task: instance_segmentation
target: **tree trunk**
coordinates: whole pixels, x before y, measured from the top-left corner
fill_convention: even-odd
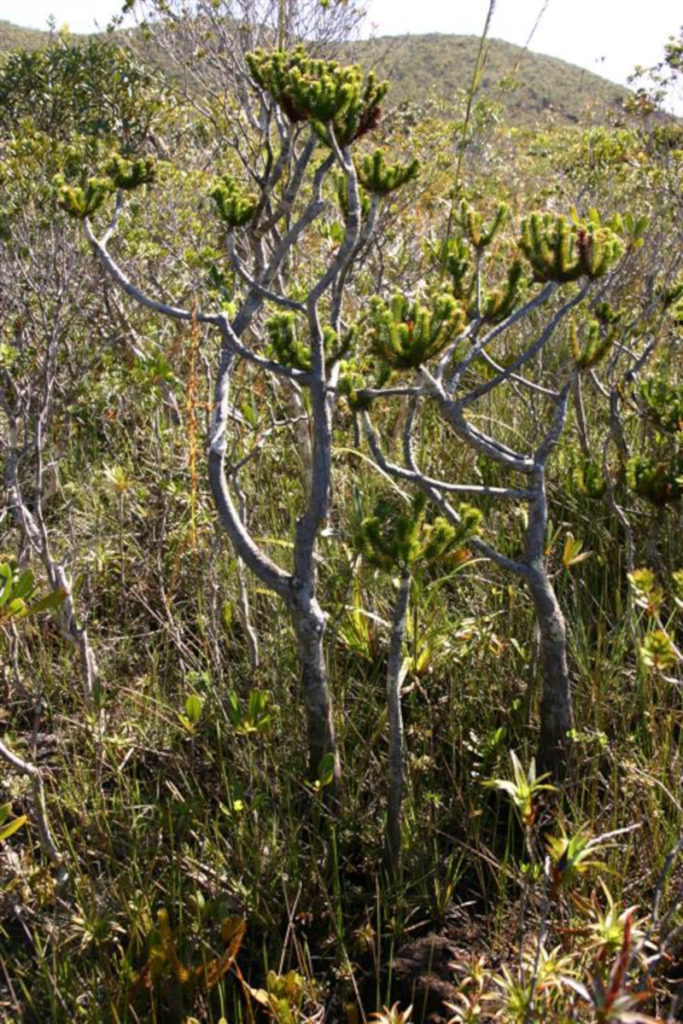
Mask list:
[[[315,782],[319,777],[321,763],[326,754],[332,754],[334,760],[332,788],[333,795],[337,796],[341,772],[329,692],[328,675],[324,649],[325,617],[316,600],[312,598],[302,605],[299,601],[292,609],[292,619],[296,637],[307,723],[309,762],[309,778]]]
[[[565,780],[569,771],[570,731],[573,727],[571,684],[567,660],[567,641],[565,620],[550,580],[544,572],[535,571],[528,581],[536,613],[540,640],[539,656],[542,684],[542,693],[540,707],[540,731],[537,753],[537,763],[540,772],[548,772],[555,781],[561,782]]]

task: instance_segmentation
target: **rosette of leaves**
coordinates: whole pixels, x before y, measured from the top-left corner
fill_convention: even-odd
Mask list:
[[[258,199],[254,193],[248,193],[231,175],[224,175],[209,194],[216,204],[221,219],[231,228],[242,227],[251,220],[256,210]]]
[[[508,317],[513,311],[520,300],[525,284],[522,261],[514,260],[507,269],[505,285],[491,290],[485,289],[481,301],[480,309],[477,314],[486,322],[493,324],[499,323]]]
[[[155,157],[150,155],[136,159],[127,159],[119,154],[113,154],[105,165],[105,171],[116,189],[131,191],[145,184],[151,183],[157,178],[157,166]]]
[[[130,191],[156,180],[157,166],[155,157],[151,155],[138,158],[126,158],[117,153],[111,155],[104,164],[102,175],[85,178],[81,175],[81,184],[68,184],[69,169],[77,175],[82,166],[78,160],[79,150],[75,148],[76,159],[75,167],[67,150],[64,155],[64,173],[57,174],[52,181],[56,191],[58,205],[74,218],[82,220],[92,215],[105,201],[110,194],[118,189]]]
[[[504,203],[500,203],[489,226],[485,227],[481,213],[473,208],[467,201],[462,200],[456,220],[470,243],[480,254],[491,244],[498,233],[509,217],[509,207]]]
[[[408,182],[415,179],[419,173],[420,167],[419,160],[415,159],[406,164],[396,163],[391,164],[387,162],[385,150],[379,149],[372,154],[368,154],[356,163],[358,179],[362,187],[369,193],[380,196],[385,196],[398,189]]]
[[[423,493],[417,493],[407,506],[399,504],[398,498],[380,498],[372,515],[364,518],[355,536],[355,546],[369,564],[388,572],[414,565],[418,562],[432,562],[445,557],[459,548],[480,529],[482,514],[479,510],[468,505],[460,505],[461,522],[456,527],[442,517],[438,517],[432,522],[427,522],[425,516],[427,499]]]
[[[88,178],[84,185],[68,185],[62,175],[57,175],[53,181],[57,194],[57,204],[70,216],[79,220],[83,220],[95,213],[102,205],[115,188],[114,184],[109,177],[94,177]]]
[[[372,298],[369,317],[370,325],[369,339],[371,351],[380,358],[387,367],[398,370],[416,368],[440,352],[449,341],[462,330],[465,323],[465,312],[462,305],[449,293],[439,293],[422,305],[417,299],[412,301],[400,293],[396,293],[388,303],[379,297]]]
[[[658,460],[646,455],[636,455],[628,460],[626,466],[627,484],[635,493],[659,507],[678,501],[683,493],[683,452],[679,451],[669,460]]]
[[[388,89],[388,83],[378,81],[371,71],[364,80],[362,71],[358,65],[342,65],[338,62],[310,57],[302,46],[292,51],[276,51],[269,53],[260,49],[247,54],[247,61],[254,81],[275,100],[292,123],[309,121],[320,139],[328,146],[331,142],[329,129],[331,125],[338,144],[343,147],[375,128],[381,115],[380,104]]]
[[[372,397],[364,394],[365,380],[354,362],[343,361],[340,365],[340,370],[338,384],[338,391],[346,400],[352,413],[358,412],[369,409],[372,403]]]
[[[522,222],[519,246],[532,268],[534,277],[537,282],[555,281],[561,283],[576,281],[585,276],[592,280],[598,279],[607,273],[624,251],[623,242],[610,227],[601,223],[599,215],[593,210],[588,222],[569,221],[564,216],[547,213],[534,213]]]
[[[664,629],[655,629],[645,637],[639,651],[641,659],[646,668],[661,672],[669,671],[677,665],[679,660],[672,639]]]
[[[642,382],[640,386],[640,396],[644,404],[648,417],[656,424],[659,429],[668,433],[683,432],[683,384],[670,384],[663,379],[649,378]]]
[[[295,123],[309,120],[310,114],[299,91],[295,90],[292,83],[296,75],[302,76],[310,65],[310,60],[303,47],[298,47],[292,51],[278,51],[270,52],[259,49],[246,54],[246,60],[254,82],[274,99],[280,105],[291,122]]]
[[[372,131],[378,126],[382,113],[380,105],[388,89],[388,81],[380,82],[371,71],[363,82],[362,74],[358,68],[341,68],[342,71],[357,71],[359,76],[358,84],[349,89],[349,100],[334,117],[324,118],[314,116],[312,120],[313,127],[321,141],[328,146],[332,143],[327,125],[331,125],[338,144],[343,148]]]
[[[400,506],[397,499],[381,498],[377,503],[373,514],[363,519],[354,538],[355,549],[374,567],[390,572],[398,566],[406,566],[414,563],[419,547],[419,535],[420,521],[424,512],[424,501],[419,504],[416,497],[406,510]]]
[[[274,359],[286,366],[306,372],[312,370],[312,358],[309,340],[302,340],[299,335],[299,326],[300,322],[293,312],[281,312],[268,319],[265,325],[269,340],[269,350]],[[352,344],[354,335],[352,331],[348,332],[341,341],[332,327],[328,325],[323,328],[324,348],[326,362],[337,361]]]

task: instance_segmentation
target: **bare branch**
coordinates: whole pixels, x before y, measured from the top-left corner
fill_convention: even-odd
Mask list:
[[[473,389],[458,402],[464,408],[468,406],[497,387],[512,376],[519,368],[532,359],[545,347],[559,324],[569,312],[585,298],[593,282],[588,281],[580,291],[572,298],[566,302],[562,306],[550,320],[535,342],[531,345],[515,360],[500,373],[490,380]]]
[[[177,320],[188,321],[195,319],[199,322],[218,325],[219,321],[219,315],[208,315],[204,313],[170,305],[151,298],[134,285],[129,279],[108,251],[106,242],[97,238],[87,217],[84,221],[84,230],[87,238],[105,267],[109,273],[123,290],[142,306]]]
[[[226,430],[229,417],[229,385],[235,358],[235,352],[224,346],[215,389],[215,403],[208,458],[210,483],[221,521],[238,555],[262,582],[289,603],[292,597],[292,577],[274,563],[258,546],[248,531],[231,497],[225,470]]]
[[[545,303],[557,289],[558,285],[549,283],[539,294],[513,313],[474,343],[471,350],[455,367],[449,379],[447,389],[448,393],[453,392],[458,386],[465,371],[478,356],[483,349],[490,345],[493,340],[511,326]],[[439,366],[436,379],[441,379],[448,365],[444,356]],[[461,340],[469,336],[470,331],[465,331],[449,351],[453,354]],[[480,320],[471,325],[473,334],[483,326]]]

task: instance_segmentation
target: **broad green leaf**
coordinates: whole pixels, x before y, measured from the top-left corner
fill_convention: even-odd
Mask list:
[[[188,720],[195,726],[200,720],[203,704],[201,699],[197,694],[192,694],[185,700],[185,712]]]
[[[13,575],[11,567],[7,563],[2,563],[0,566],[0,581],[5,580],[0,591],[0,607],[3,607],[9,598],[12,590],[12,583]]]
[[[34,586],[35,581],[33,573],[29,570],[25,570],[20,576],[13,589],[13,598],[24,598],[30,593]]]
[[[59,589],[52,592],[45,597],[30,606],[29,610],[30,614],[35,614],[41,612],[55,610],[63,603],[67,595],[63,589]]]
[[[318,772],[318,780],[321,788],[330,785],[334,779],[335,759],[333,752],[327,752],[320,761]]]
[[[20,829],[27,821],[27,815],[21,815],[11,821],[6,825],[0,829],[0,842],[5,840]]]

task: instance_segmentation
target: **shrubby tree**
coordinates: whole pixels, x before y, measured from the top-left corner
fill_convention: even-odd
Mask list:
[[[232,296],[228,293],[224,273],[214,268],[214,280],[222,281],[214,311],[182,309],[153,297],[129,280],[109,249],[123,204],[123,192],[139,166],[140,184],[152,177],[140,162],[129,161],[109,169],[109,178],[91,179],[83,186],[61,189],[61,202],[73,216],[84,221],[85,232],[104,265],[123,289],[138,302],[161,315],[218,328],[222,342],[209,451],[209,476],[218,513],[237,553],[258,579],[284,601],[290,612],[297,641],[308,727],[310,775],[339,776],[339,763],[325,658],[325,616],[318,598],[318,538],[328,518],[331,493],[332,428],[341,359],[354,347],[355,333],[344,310],[350,276],[373,231],[377,210],[381,200],[418,173],[414,162],[404,168],[382,156],[356,168],[353,151],[359,140],[371,133],[379,118],[387,86],[357,69],[308,55],[302,47],[291,51],[252,51],[247,57],[262,146],[256,175],[249,182],[224,174],[209,189],[218,223],[224,233],[228,266],[239,285]],[[283,388],[291,389],[310,432],[310,466],[302,482],[303,510],[294,528],[292,567],[279,565],[249,531],[232,491],[240,459],[230,462],[233,424],[242,418],[230,394],[245,367],[265,373],[269,392],[275,402]],[[339,205],[340,234],[333,246],[320,245],[319,224],[330,204]],[[114,219],[103,235],[95,232],[91,217],[104,202],[108,190],[118,189]],[[307,248],[314,256],[293,275],[291,266]]]
[[[343,316],[352,270],[372,234],[380,201],[417,174],[417,164],[395,164],[381,151],[354,161],[352,148],[377,125],[386,86],[362,73],[297,50],[256,51],[246,54],[261,140],[259,171],[248,181],[229,173],[217,179],[210,194],[225,231],[229,266],[242,285],[231,297],[224,287],[225,310],[186,310],[153,297],[129,280],[110,250],[126,191],[151,181],[154,168],[140,160],[118,161],[100,178],[61,192],[63,207],[84,221],[86,234],[108,271],[136,301],[166,316],[217,326],[223,341],[209,460],[210,479],[218,512],[240,558],[289,607],[296,634],[308,720],[310,773],[316,775],[328,754],[339,771],[323,641],[325,618],[318,599],[316,545],[330,508],[332,418],[339,389],[364,413],[367,434],[382,468],[415,482],[456,525],[459,517],[447,499],[452,492],[523,501],[528,505],[523,554],[511,556],[477,539],[475,549],[522,577],[530,589],[538,622],[543,685],[539,755],[542,766],[561,778],[567,771],[568,737],[573,725],[565,623],[544,556],[548,515],[546,469],[564,428],[571,396],[581,376],[605,354],[615,334],[609,308],[598,303],[606,279],[625,248],[615,224],[603,223],[594,211],[585,221],[535,213],[523,221],[513,260],[495,254],[492,246],[508,215],[501,206],[488,224],[464,202],[450,222],[457,227],[434,247],[434,286],[415,298],[396,293],[390,301],[377,297],[362,322],[377,372],[377,388],[356,387],[353,379],[364,366],[354,356],[356,330]],[[275,376],[298,395],[309,394],[303,406],[310,423],[311,458],[304,511],[295,527],[292,571],[278,565],[251,535],[230,492],[231,468],[227,462],[228,426],[237,416],[229,391],[241,361]],[[478,455],[483,465],[525,481],[503,486],[446,482],[421,470],[413,457],[413,431],[422,405],[429,398],[455,435]],[[534,426],[528,453],[475,425],[470,412],[497,389],[509,390],[528,406]],[[383,456],[365,407],[380,394],[408,395],[411,403],[404,438],[404,465],[400,469]],[[291,273],[293,261],[309,245],[314,252],[314,227],[336,192],[343,223],[332,258]],[[547,356],[561,323],[594,292],[591,315],[570,344]],[[98,237],[90,219],[114,189],[119,192],[111,227]],[[386,387],[392,373],[415,372],[420,383]],[[571,290],[569,297],[551,307],[562,288]],[[536,333],[532,338],[519,333],[527,322]]]
[[[87,138],[93,146],[96,140],[115,146],[123,154],[137,152],[149,142],[163,106],[165,91],[160,77],[140,68],[130,53],[107,37],[92,37],[82,42],[58,34],[44,50],[11,52],[4,61],[0,77],[0,136],[6,139],[30,126],[31,130],[63,144],[73,143],[76,137]]]
[[[454,219],[457,229],[435,248],[436,259],[446,272],[441,293],[411,302],[401,295],[375,301],[370,316],[370,347],[378,361],[379,388],[360,388],[355,401],[366,406],[362,413],[371,449],[381,469],[420,488],[455,526],[461,518],[449,499],[460,493],[486,500],[522,502],[526,506],[522,550],[509,552],[476,537],[471,542],[472,549],[525,580],[532,598],[538,627],[542,684],[538,757],[541,768],[559,778],[566,777],[573,717],[566,623],[552,581],[546,554],[548,519],[547,468],[567,422],[570,397],[578,379],[604,356],[615,338],[610,308],[597,302],[609,273],[625,249],[619,234],[593,212],[587,221],[548,214],[533,214],[523,220],[517,243],[518,252],[497,268],[491,248],[507,217],[506,209],[500,206],[488,224],[465,202]],[[484,483],[455,482],[444,477],[442,453],[422,461],[416,453],[421,417],[433,405],[452,434],[476,455]],[[387,455],[370,416],[369,403],[390,395],[408,397],[400,464]],[[531,425],[526,451],[503,424],[479,426],[488,420],[481,401],[500,393],[527,410]],[[566,342],[561,340],[561,326],[593,293],[593,306],[579,330]],[[455,302],[461,314],[443,331],[444,313]],[[391,386],[390,376],[407,371],[417,380]],[[529,268],[524,272],[520,255]]]

